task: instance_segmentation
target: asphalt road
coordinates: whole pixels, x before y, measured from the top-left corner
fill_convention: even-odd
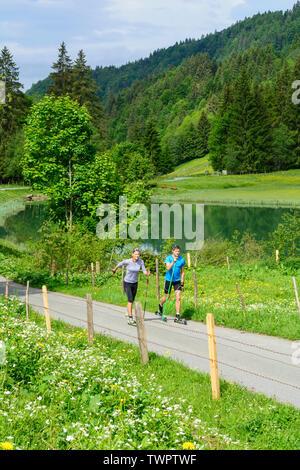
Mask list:
[[[283,403],[289,403],[296,407],[300,408],[300,364],[293,363],[291,354],[300,349],[300,343],[270,336],[250,333],[223,327],[215,327],[219,373],[220,377],[277,400]],[[208,344],[205,324],[189,320],[187,327],[175,324],[171,316],[166,324],[151,312],[146,312],[145,317],[146,336],[149,350],[181,362],[192,369],[196,369],[209,374]],[[94,328],[96,332],[112,336],[121,340],[137,344],[137,335],[136,328],[128,325],[125,316],[126,308],[95,301],[93,305],[94,321]],[[48,300],[51,317],[62,320],[72,325],[87,328],[86,300],[79,297],[52,292],[48,292]],[[42,293],[41,289],[30,288],[29,300],[31,307],[44,315]],[[25,301],[25,286],[10,282],[9,295],[17,295],[20,299]],[[0,276],[0,294],[5,292],[5,279]]]

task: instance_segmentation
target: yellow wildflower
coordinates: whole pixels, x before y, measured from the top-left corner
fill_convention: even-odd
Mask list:
[[[13,450],[13,444],[9,442],[3,442],[1,443],[0,444],[0,448],[3,450]]]
[[[185,450],[194,450],[195,448],[195,447],[194,443],[190,442],[185,442],[184,444],[183,442],[182,448]]]

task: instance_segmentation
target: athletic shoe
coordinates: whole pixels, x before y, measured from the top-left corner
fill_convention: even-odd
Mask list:
[[[136,326],[136,321],[131,317],[129,317],[128,324],[132,326]]]
[[[161,317],[163,314],[163,308],[159,303],[158,309],[158,313]]]

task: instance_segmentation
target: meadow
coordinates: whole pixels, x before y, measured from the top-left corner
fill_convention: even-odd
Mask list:
[[[30,187],[26,189],[18,189],[0,190],[0,204],[6,203],[10,201],[14,201],[23,200],[26,195],[30,193],[34,194]],[[8,186],[3,185],[1,186],[0,184],[0,188],[13,188],[12,184]]]
[[[207,161],[203,162],[199,159],[179,166],[173,173],[155,179],[157,185],[154,189],[150,202],[186,202],[190,201],[197,202],[206,202],[228,204],[245,204],[277,206],[278,205],[296,207],[300,207],[300,170],[292,170],[281,172],[262,174],[238,175],[227,175],[227,176],[208,174],[207,176],[204,171],[210,171]],[[179,180],[174,180],[174,178],[184,178],[185,176],[190,178]]]
[[[210,377],[188,368],[168,358],[151,353],[148,366],[141,366],[138,349],[133,345],[115,340],[107,336],[96,335],[93,346],[88,343],[86,330],[75,328],[58,321],[52,320],[52,332],[47,335],[44,318],[31,310],[27,321],[24,306],[11,297],[6,303],[0,296],[0,340],[6,349],[0,364],[0,448],[17,450],[140,449],[208,450],[217,449],[300,449],[300,411],[221,379],[221,398],[217,401],[211,399]]]

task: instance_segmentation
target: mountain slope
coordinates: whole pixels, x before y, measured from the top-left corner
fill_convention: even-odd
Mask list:
[[[208,53],[211,58],[219,62],[230,55],[233,51],[237,52],[246,50],[251,46],[258,46],[262,47],[269,44],[278,51],[285,51],[293,41],[296,33],[300,31],[300,2],[298,1],[291,10],[263,13],[240,21],[220,32],[212,33],[198,40],[190,39],[176,44],[166,49],[160,49],[152,53],[148,58],[139,60],[119,67],[112,66],[106,67],[96,67],[92,76],[96,81],[100,98],[105,105],[109,97],[132,85],[137,80],[141,80],[166,70],[171,66],[178,66],[185,59],[199,53]],[[26,93],[36,99],[45,93],[50,80],[49,77],[33,85]]]

